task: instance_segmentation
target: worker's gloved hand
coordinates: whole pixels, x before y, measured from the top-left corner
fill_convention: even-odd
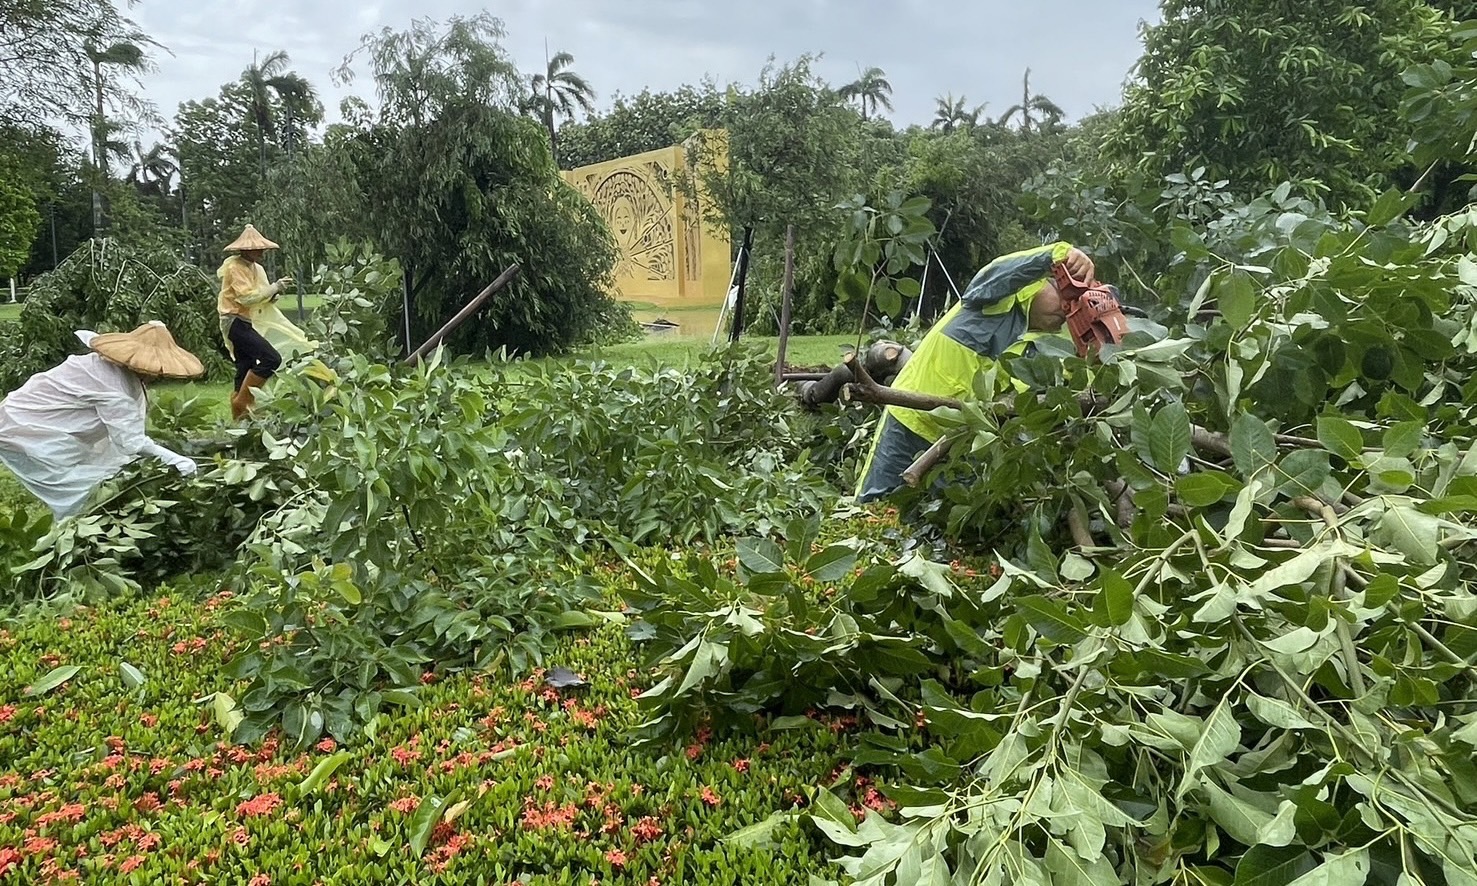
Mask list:
[[[1091,284],[1094,280],[1095,267],[1091,259],[1080,249],[1073,247],[1062,261],[1073,280]]]
[[[184,456],[176,456],[167,462],[170,466],[174,468],[183,476],[191,476],[198,472],[198,466],[196,462],[189,458]]]

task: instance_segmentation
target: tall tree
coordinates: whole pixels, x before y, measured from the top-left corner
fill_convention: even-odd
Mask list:
[[[177,152],[184,206],[194,254],[214,260],[219,254],[219,248],[230,240],[239,221],[246,220],[262,193],[259,143],[253,117],[252,92],[239,80],[223,85],[216,96],[181,104],[169,134]]]
[[[1391,184],[1392,173],[1405,167],[1408,132],[1396,113],[1403,89],[1399,72],[1446,52],[1445,33],[1448,18],[1426,3],[1395,0],[1290,4],[1277,0],[1239,0],[1235,4],[1164,0],[1162,23],[1144,28],[1144,53],[1126,90],[1119,124],[1106,146],[1121,174],[1147,174],[1151,179],[1204,167],[1208,181],[1227,180],[1238,195],[1248,197],[1286,181],[1337,204],[1362,203]]]
[[[756,86],[729,86],[716,133],[700,133],[692,139],[689,155],[708,190],[700,196],[689,179],[681,182],[689,197],[701,197],[709,222],[726,227],[737,244],[745,227],[753,228],[754,247],[749,292],[761,294],[752,313],[757,326],[769,324],[782,269],[786,226],[796,226],[796,324],[829,324],[834,301],[835,270],[831,261],[844,219],[835,205],[865,190],[875,166],[868,159],[873,127],[858,127],[856,115],[814,71],[814,57],[803,56],[783,66],[765,65]],[[898,141],[889,133],[876,139],[890,146]]]
[[[962,95],[956,99],[951,92],[936,98],[936,113],[930,127],[948,134],[960,129],[971,129],[978,124],[979,118],[983,113],[987,104],[981,104],[967,109],[967,98]]]
[[[615,252],[598,212],[559,176],[540,127],[520,111],[526,87],[501,44],[502,23],[486,13],[468,18],[453,17],[445,24],[417,19],[406,32],[386,30],[365,37],[355,56],[366,55],[379,104],[361,109],[343,146],[351,161],[360,205],[355,213],[374,244],[399,260],[407,278],[402,331],[408,344],[416,343],[513,262],[521,263],[524,270],[505,295],[494,299],[476,324],[468,324],[453,337],[452,346],[477,350],[505,345],[514,351],[557,352],[584,339],[600,326],[614,305],[607,293]]]
[[[111,177],[113,159],[125,160],[129,157],[127,145],[118,137],[124,127],[120,120],[110,119],[107,113],[110,96],[120,96],[137,111],[146,107],[125,91],[121,92],[112,87],[110,77],[115,71],[135,77],[153,67],[142,44],[149,39],[140,33],[132,33],[126,38],[103,45],[88,41],[83,48],[89,62],[94,105],[89,129],[94,169],[98,180],[93,189],[93,212],[94,234],[100,233],[104,226],[104,203],[101,185]]]
[[[546,61],[546,71],[532,76],[530,80],[531,90],[528,106],[536,113],[548,132],[552,153],[558,158],[557,118],[572,119],[576,108],[583,109],[588,115],[594,112],[594,91],[582,77],[570,69],[574,59],[571,53],[561,51]]]
[[[698,129],[716,126],[721,114],[724,98],[711,81],[698,86],[685,85],[672,92],[653,92],[645,90],[633,97],[614,95],[608,112],[591,116],[585,121],[567,124],[560,129],[559,149],[561,166],[570,168],[606,161],[679,144]]]
[[[171,182],[179,170],[173,155],[173,149],[161,143],[155,143],[145,152],[140,141],[134,140],[133,145],[134,158],[127,175],[126,180],[136,188],[141,196],[163,197],[169,192]]]
[[[863,71],[857,80],[843,86],[836,93],[844,101],[856,101],[863,119],[876,114],[879,107],[884,108],[889,112],[893,110],[890,98],[892,87],[882,68],[872,66]]]
[[[88,43],[84,48],[91,66],[94,113],[92,124],[92,136],[93,159],[101,176],[110,174],[107,153],[104,149],[103,140],[109,132],[106,126],[108,121],[106,103],[110,90],[106,74],[111,74],[115,70],[133,75],[149,71],[153,66],[143,46],[132,39],[123,39],[103,47]]]
[[[256,128],[256,136],[262,180],[267,178],[267,148],[270,141],[280,144],[289,152],[302,141],[304,123],[316,123],[322,120],[322,107],[311,84],[304,78],[290,69],[291,62],[288,53],[278,50],[259,60],[254,57],[252,65],[243,71],[241,79],[248,91],[252,118]]]
[[[94,115],[94,73],[91,54],[98,46],[106,47],[123,40],[143,45],[149,41],[130,21],[120,15],[112,0],[0,0],[0,119],[60,119],[81,125]]]
[[[1005,125],[1018,114],[1021,120],[1021,131],[1025,133],[1032,132],[1033,113],[1039,121],[1038,128],[1051,129],[1059,125],[1065,115],[1063,109],[1045,95],[1031,93],[1029,81],[1031,70],[1027,68],[1023,76],[1021,102],[1010,107],[998,120],[999,125]]]

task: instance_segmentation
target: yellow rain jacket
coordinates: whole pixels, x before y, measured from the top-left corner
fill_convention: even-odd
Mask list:
[[[318,343],[310,339],[278,309],[272,298],[265,270],[259,265],[234,254],[227,257],[216,273],[222,284],[218,300],[218,312],[221,318],[221,330],[228,352],[235,356],[228,334],[230,324],[235,317],[246,319],[286,360],[317,349]]]

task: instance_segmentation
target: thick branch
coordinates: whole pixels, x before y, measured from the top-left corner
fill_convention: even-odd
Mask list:
[[[855,379],[847,387],[848,398],[863,402],[926,411],[943,406],[959,409],[962,405],[959,400],[883,386],[874,380],[854,350],[843,359],[843,363],[849,367]]]
[[[916,487],[921,483],[923,476],[943,459],[951,447],[953,439],[948,437],[942,437],[927,450],[918,456],[915,460],[903,473],[902,477],[909,486]]]
[[[1092,548],[1096,546],[1088,525],[1088,520],[1084,509],[1080,502],[1073,500],[1067,514],[1068,527],[1076,545],[1080,548]]]

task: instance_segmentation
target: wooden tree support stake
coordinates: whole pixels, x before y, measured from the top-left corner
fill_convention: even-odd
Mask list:
[[[405,365],[414,366],[429,353],[442,343],[446,336],[454,331],[482,307],[486,300],[517,277],[522,267],[516,263],[505,270],[490,284],[403,361]]]
[[[792,297],[794,272],[795,228],[792,224],[787,226],[782,291],[782,302],[775,372],[775,387],[779,388],[784,380],[785,361],[792,317]]]

